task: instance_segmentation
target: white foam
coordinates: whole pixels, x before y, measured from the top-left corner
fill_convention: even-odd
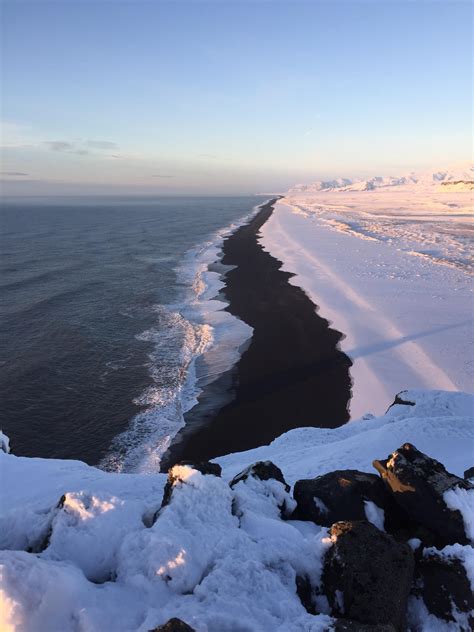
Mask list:
[[[100,465],[104,469],[115,471],[142,472],[155,472],[159,470],[160,459],[170,445],[173,438],[184,425],[184,414],[194,407],[203,388],[231,368],[238,361],[243,347],[252,335],[252,328],[225,310],[228,304],[219,294],[225,286],[224,276],[228,267],[215,265],[220,271],[209,271],[210,264],[217,264],[221,261],[223,240],[238,228],[250,220],[266,202],[265,201],[239,220],[213,234],[209,240],[191,249],[184,255],[182,264],[176,269],[178,284],[182,286],[184,297],[179,303],[156,307],[161,327],[149,329],[136,337],[140,340],[154,343],[149,356],[149,370],[154,382],[135,402],[146,407],[132,419],[128,429],[114,439],[110,453],[104,458]],[[178,354],[176,347],[179,343],[180,347]]]

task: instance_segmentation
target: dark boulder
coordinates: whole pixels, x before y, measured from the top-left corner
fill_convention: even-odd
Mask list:
[[[345,520],[367,520],[365,501],[370,501],[384,511],[385,522],[387,530],[401,526],[401,518],[404,512],[399,510],[391,495],[387,490],[381,479],[377,475],[360,472],[356,470],[338,470],[315,478],[297,481],[294,487],[293,496],[297,503],[297,507],[293,515],[294,519],[310,520],[321,526],[330,526],[334,523]]]
[[[364,624],[354,621],[343,619],[337,619],[332,629],[335,632],[395,632],[394,626],[390,624]]]
[[[332,615],[346,617],[357,622],[368,624],[390,624],[399,632],[406,630],[406,618],[407,602],[412,582],[414,565],[413,552],[407,544],[398,542],[365,520],[357,522],[338,522],[331,527],[330,534],[333,544],[326,555],[323,572],[323,592],[327,597]]]
[[[290,492],[290,487],[285,480],[282,471],[270,461],[260,461],[251,465],[234,477],[229,484],[233,488],[238,483],[252,477],[264,481],[272,479],[276,480],[283,484],[286,492]]]
[[[474,598],[469,579],[461,559],[451,556],[445,556],[434,549],[425,553],[421,558],[416,560],[415,573],[415,587],[413,591],[415,596],[421,596],[429,613],[446,621],[455,621],[459,624],[461,618],[459,614],[463,613],[466,621],[466,630],[474,629],[474,618],[471,614],[474,610]]]
[[[442,464],[419,451],[411,444],[406,443],[385,460],[377,460],[373,463],[396,501],[407,513],[412,520],[428,529],[435,534],[438,546],[457,543],[465,544],[469,543],[461,513],[457,510],[450,510],[442,497],[445,492],[458,486],[464,489],[474,489],[473,485],[467,481],[447,472]]]
[[[212,475],[220,477],[222,470],[220,465],[210,462],[197,462],[183,461],[176,464],[168,470],[168,479],[165,488],[161,508],[162,508],[169,504],[171,500],[174,484],[180,480],[180,473],[178,467],[181,466],[187,466],[200,472],[205,475]]]
[[[181,620],[177,618],[172,618],[166,623],[157,627],[149,632],[195,632],[193,628]]]

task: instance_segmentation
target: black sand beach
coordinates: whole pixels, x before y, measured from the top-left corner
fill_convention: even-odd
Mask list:
[[[277,197],[264,206],[251,222],[241,227],[224,242],[222,264],[237,266],[227,273],[224,294],[229,303],[227,310],[254,328],[253,338],[234,370],[206,389],[201,394],[198,405],[185,416],[186,424],[162,460],[164,470],[179,460],[202,460],[267,444],[282,433],[296,427],[307,426],[334,428],[347,422],[349,418],[347,410],[351,385],[349,373],[351,360],[337,348],[342,335],[329,327],[328,321],[318,315],[314,305],[303,291],[289,283],[292,274],[281,271],[281,262],[262,249],[258,241],[259,230],[272,214]],[[218,389],[227,387],[228,399],[221,409],[216,411],[215,396]]]

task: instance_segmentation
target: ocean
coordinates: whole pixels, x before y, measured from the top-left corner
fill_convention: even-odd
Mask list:
[[[157,471],[160,457],[183,424],[183,414],[194,405],[201,388],[230,368],[238,360],[240,347],[250,338],[252,329],[227,312],[220,293],[224,268],[219,262],[221,240],[250,216],[265,197],[132,197],[5,199],[1,211],[0,391],[2,410],[0,426],[11,438],[13,451],[16,455],[80,459],[113,471]]]

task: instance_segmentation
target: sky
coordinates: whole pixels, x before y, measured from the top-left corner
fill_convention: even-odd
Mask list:
[[[156,1],[86,0],[2,0],[2,181],[6,194],[146,193],[169,194],[240,194],[283,191],[296,182],[314,181],[322,177],[387,175],[472,159],[472,7],[471,2],[410,0],[321,1],[277,0]]]

